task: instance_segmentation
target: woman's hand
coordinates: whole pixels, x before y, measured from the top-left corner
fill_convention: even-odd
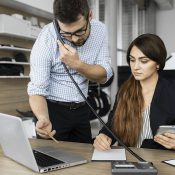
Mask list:
[[[98,150],[104,151],[107,150],[112,149],[110,148],[112,141],[112,139],[104,134],[103,135],[102,133],[98,135],[94,141],[94,142],[93,146]]]
[[[175,134],[171,133],[163,133],[165,134],[160,134],[155,136],[154,139],[154,141],[160,144],[166,148],[169,149],[174,149],[175,151]]]

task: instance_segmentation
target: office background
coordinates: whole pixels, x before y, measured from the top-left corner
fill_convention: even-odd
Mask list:
[[[110,55],[113,69],[115,74],[112,84],[110,86],[102,88],[98,86],[95,86],[106,94],[106,98],[112,108],[114,99],[119,83],[121,83],[126,74],[128,75],[125,58],[128,45],[135,37],[143,33],[154,33],[158,35],[162,38],[166,45],[168,53],[168,56],[173,56],[167,62],[165,69],[175,70],[175,40],[174,33],[175,24],[174,20],[175,12],[175,0],[89,0],[89,2],[93,12],[93,17],[105,23],[108,30]],[[0,65],[2,69],[8,65],[12,66],[9,69],[13,67],[14,72],[10,74],[0,74],[0,112],[2,112],[14,115],[19,115],[19,111],[23,112],[30,111],[26,89],[27,84],[29,80],[29,59],[32,46],[39,32],[44,25],[52,21],[52,6],[53,0],[0,0]],[[94,137],[97,133],[101,126],[99,122],[94,118],[91,122]],[[105,122],[107,119],[107,112],[102,115]],[[99,112],[99,104],[96,104],[96,108]],[[30,116],[30,113],[21,113]],[[16,66],[18,67],[18,71],[16,73]]]

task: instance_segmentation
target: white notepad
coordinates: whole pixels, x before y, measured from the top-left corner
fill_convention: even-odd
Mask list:
[[[97,161],[104,161],[119,160],[126,160],[126,158],[125,149],[112,149],[105,151],[101,151],[94,149],[93,155],[92,156],[92,160]]]

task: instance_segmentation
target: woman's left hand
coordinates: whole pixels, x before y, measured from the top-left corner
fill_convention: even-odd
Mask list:
[[[154,141],[160,144],[166,148],[169,149],[174,149],[175,151],[175,134],[171,133],[163,133],[165,134],[160,134],[155,136],[154,139]]]

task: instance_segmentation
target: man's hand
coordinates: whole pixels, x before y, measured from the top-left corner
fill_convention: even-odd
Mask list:
[[[107,79],[107,74],[106,70],[103,66],[96,64],[89,64],[82,61],[81,60],[76,50],[72,47],[66,44],[62,44],[58,39],[57,43],[58,41],[60,56],[60,60],[68,66],[78,72],[89,80],[95,82],[101,83],[105,83]]]
[[[71,68],[76,70],[78,66],[79,67],[81,63],[81,60],[80,60],[77,52],[76,49],[75,49],[67,44],[64,44],[64,45],[58,40],[59,49],[60,55],[60,60],[64,63]]]
[[[157,135],[154,137],[154,141],[160,144],[166,148],[169,149],[174,149],[175,151],[175,134],[171,133],[164,133],[166,134],[161,134]]]
[[[39,119],[36,124],[36,130],[38,135],[44,138],[50,138],[51,136],[53,137],[55,135],[56,131],[54,130],[52,130],[52,125],[50,121],[51,120],[45,119]]]
[[[103,135],[102,133],[98,135],[94,141],[94,142],[93,146],[98,150],[104,151],[107,150],[112,149],[110,148],[112,141],[112,139],[104,134]]]

